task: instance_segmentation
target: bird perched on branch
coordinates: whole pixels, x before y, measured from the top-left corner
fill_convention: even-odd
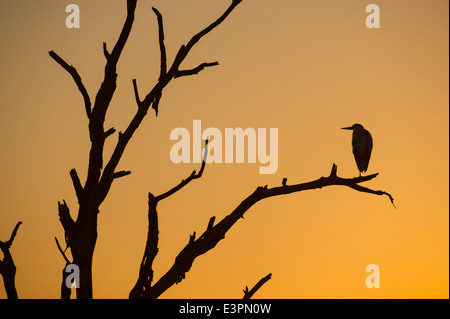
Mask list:
[[[353,130],[352,139],[352,144],[354,157],[360,174],[367,171],[368,166],[370,159],[371,154],[373,145],[372,135],[360,124],[355,124],[351,127],[347,127],[341,128],[347,130]]]

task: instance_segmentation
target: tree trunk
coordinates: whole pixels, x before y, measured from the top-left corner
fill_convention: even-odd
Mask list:
[[[93,252],[91,255],[86,257],[86,259],[82,260],[77,260],[76,264],[79,266],[80,272],[80,285],[78,289],[77,287],[76,293],[77,299],[93,299],[92,271],[92,262]]]
[[[95,207],[91,208],[80,208],[79,217],[76,223],[74,237],[70,243],[73,259],[73,263],[79,267],[80,273],[80,277],[79,288],[77,288],[77,299],[93,299],[92,269],[93,257],[97,236],[97,217],[99,210]]]
[[[10,276],[3,276],[4,285],[8,299],[18,299],[18,296],[17,291],[15,285],[15,266],[14,268],[14,274],[13,274]]]

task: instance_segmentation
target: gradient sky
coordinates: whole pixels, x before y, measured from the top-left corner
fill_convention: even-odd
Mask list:
[[[363,186],[392,193],[397,209],[385,198],[337,186],[268,199],[254,205],[213,250],[196,259],[185,280],[165,292],[161,298],[241,298],[244,286],[251,286],[270,272],[274,276],[254,297],[259,298],[449,298],[449,62],[449,2],[445,0],[370,1],[354,0],[244,0],[228,19],[195,47],[183,65],[192,68],[203,62],[220,61],[220,66],[204,70],[199,75],[176,80],[165,89],[158,118],[149,113],[128,147],[118,168],[132,171],[132,175],[116,181],[100,210],[93,274],[95,298],[125,298],[136,281],[147,235],[147,193],[162,194],[200,167],[195,164],[173,164],[170,160],[170,131],[180,126],[192,131],[192,120],[201,119],[203,128],[279,128],[279,169],[274,175],[259,175],[258,164],[208,164],[203,177],[159,204],[160,250],[153,266],[158,279],[170,266],[193,232],[203,233],[211,216],[222,219],[259,185],[279,186],[285,176],[290,183],[307,182],[329,174],[333,163],[338,164],[338,176],[353,177],[358,174],[351,150],[351,133],[339,128],[361,122],[373,135],[374,147],[368,172],[381,174]],[[104,41],[112,49],[126,17],[125,0],[25,1],[0,1],[0,150],[0,240],[7,240],[18,220],[23,222],[11,250],[17,269],[16,281],[19,298],[59,298],[62,267],[66,264],[55,246],[54,236],[63,242],[64,234],[58,218],[57,202],[65,198],[74,217],[78,206],[68,171],[75,166],[82,180],[86,178],[89,140],[83,100],[70,76],[47,55],[51,49],[77,68],[93,100],[101,83],[105,61],[101,48]],[[157,0],[138,2],[135,24],[118,66],[118,86],[104,125],[123,131],[136,110],[131,79],[136,78],[142,95],[153,86],[159,74],[159,53],[156,21],[151,5],[163,13],[169,62],[190,37],[217,18],[229,6],[230,0]],[[65,6],[74,2],[81,8],[81,29],[67,29]],[[381,10],[381,29],[367,29],[365,6],[376,2]],[[366,265],[377,264],[380,268],[380,289],[369,289],[365,287]],[[111,137],[106,147],[109,155],[118,137]],[[1,286],[0,298],[7,297]]]

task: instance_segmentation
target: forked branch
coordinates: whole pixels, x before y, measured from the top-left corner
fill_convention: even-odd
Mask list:
[[[384,195],[388,196],[393,204],[393,198],[389,193],[382,191],[375,191],[357,184],[374,179],[378,174],[353,178],[342,178],[337,176],[337,167],[334,163],[329,177],[322,177],[314,181],[291,185],[287,185],[287,179],[283,179],[282,186],[270,188],[267,185],[258,187],[251,195],[246,198],[227,216],[214,226],[214,217],[210,219],[206,230],[197,240],[195,231],[190,237],[188,243],[175,259],[173,266],[142,296],[145,298],[158,298],[165,291],[174,284],[180,283],[190,269],[195,259],[199,256],[214,248],[218,242],[225,238],[225,235],[228,231],[253,205],[262,200],[267,198],[326,187],[339,185],[346,186],[359,191],[379,195]]]
[[[151,289],[151,284],[153,280],[153,262],[159,250],[158,249],[159,234],[158,221],[157,206],[160,201],[174,194],[190,183],[192,181],[200,178],[203,174],[205,168],[206,162],[208,138],[205,143],[204,151],[204,155],[201,167],[198,173],[194,170],[186,180],[183,180],[177,185],[168,191],[160,195],[155,196],[151,193],[148,194],[148,232],[146,246],[140,268],[138,280],[133,288],[130,292],[129,297],[133,299],[143,298]]]
[[[219,64],[217,62],[211,63],[204,63],[191,70],[180,71],[180,66],[196,43],[223,22],[242,0],[233,0],[231,4],[225,12],[210,25],[192,37],[188,44],[181,46],[170,68],[167,67],[167,59],[166,48],[164,42],[164,32],[163,19],[161,13],[153,7],[153,11],[157,17],[160,53],[160,75],[158,81],[145,97],[144,100],[140,98],[136,79],[133,79],[133,88],[137,105],[138,105],[137,111],[135,115],[124,132],[120,135],[113,152],[104,169],[100,179],[100,193],[104,197],[108,192],[114,179],[114,172],[130,140],[140,125],[147,114],[150,107],[155,110],[156,115],[158,116],[159,106],[164,88],[176,77],[191,75],[196,74],[205,68]],[[115,49],[108,60],[108,65],[113,58]],[[121,43],[122,35],[118,42]],[[107,82],[105,77],[104,83]]]

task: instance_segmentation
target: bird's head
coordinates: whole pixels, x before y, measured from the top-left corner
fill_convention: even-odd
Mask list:
[[[345,127],[341,129],[350,130],[360,130],[365,128],[360,124],[357,123],[349,127]]]

